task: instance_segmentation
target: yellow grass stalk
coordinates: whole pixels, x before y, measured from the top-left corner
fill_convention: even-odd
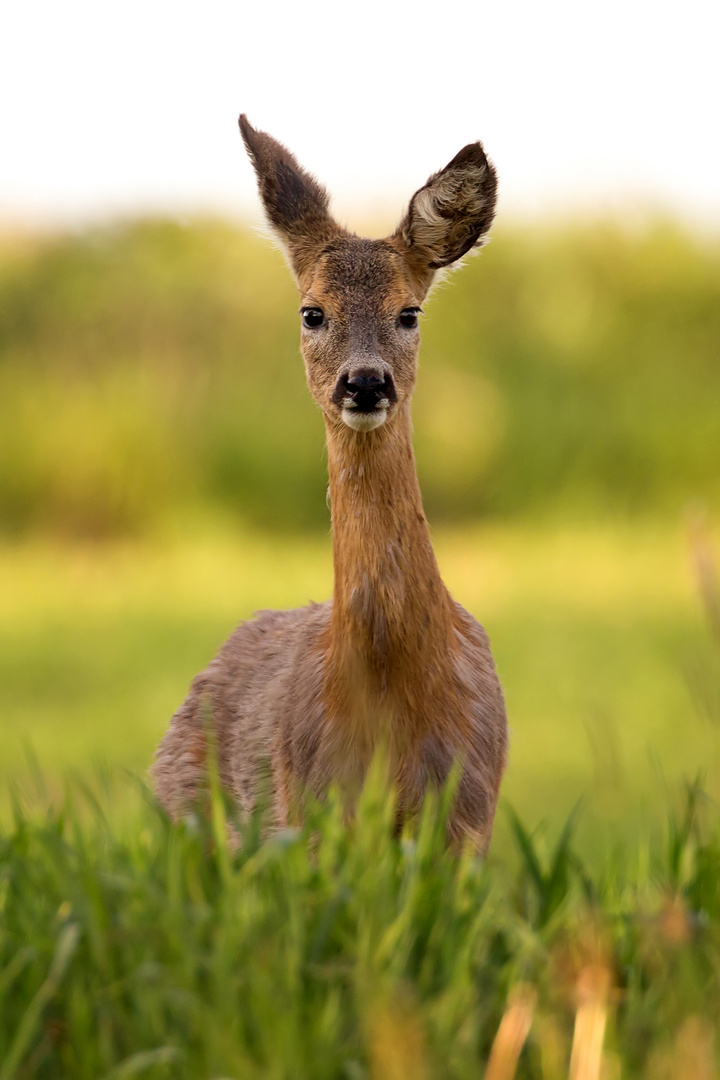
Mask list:
[[[512,1080],[515,1074],[519,1057],[531,1027],[536,1001],[536,994],[533,988],[525,984],[519,984],[510,994],[507,1006],[493,1043],[484,1080]]]
[[[720,578],[715,554],[710,539],[710,529],[706,514],[700,509],[696,509],[690,514],[689,525],[689,539],[701,596],[710,625],[716,637],[720,640]]]
[[[584,968],[579,975],[577,987],[578,1002],[574,1030],[570,1067],[570,1080],[599,1080],[603,1056],[603,1047],[608,1011],[608,1001],[611,982],[610,972],[604,965],[594,964]]]

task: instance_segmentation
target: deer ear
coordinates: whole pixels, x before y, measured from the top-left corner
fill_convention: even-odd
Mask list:
[[[259,190],[267,218],[286,250],[293,270],[299,278],[310,264],[319,246],[324,246],[341,231],[328,212],[329,194],[311,175],[301,168],[292,154],[280,143],[267,134],[254,129],[243,113],[238,120],[241,134],[257,176]]]
[[[479,141],[463,148],[445,168],[432,176],[412,197],[408,210],[395,235],[421,270],[434,271],[454,263],[471,249],[484,243],[493,220],[496,202],[497,178],[494,167],[487,157]]]

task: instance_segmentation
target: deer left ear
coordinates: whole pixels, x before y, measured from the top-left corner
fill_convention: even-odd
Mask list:
[[[497,177],[494,167],[487,157],[479,141],[463,148],[444,169],[430,177],[424,186],[413,195],[406,215],[396,231],[395,240],[400,241],[419,269],[434,271],[454,263],[474,247],[480,246],[485,242],[494,217],[496,201]]]
[[[317,250],[341,232],[329,213],[329,195],[319,182],[301,167],[291,153],[280,143],[269,135],[253,128],[243,113],[239,120],[240,131],[257,177],[259,190],[268,221],[283,245],[296,277],[300,278],[312,263]]]

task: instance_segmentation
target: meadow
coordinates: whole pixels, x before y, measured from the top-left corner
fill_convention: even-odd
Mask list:
[[[210,815],[172,829],[152,804],[143,779],[158,740],[193,678],[239,621],[261,607],[289,607],[330,596],[332,580],[321,422],[307,395],[296,347],[296,299],[279,256],[246,230],[223,222],[124,222],[56,236],[4,236],[0,260],[0,1079],[60,1077],[371,1077],[375,1080],[485,1075],[487,1079],[716,1078],[720,921],[718,859],[720,855],[720,605],[717,592],[720,491],[720,245],[659,219],[633,225],[587,222],[510,227],[428,302],[415,419],[418,467],[442,573],[452,592],[486,625],[507,697],[512,750],[488,864],[444,854],[441,811],[432,805],[402,839],[391,836],[387,794],[371,787],[355,824],[342,823],[336,804],[309,808],[306,828],[262,843],[254,821],[239,852],[227,848],[222,821],[232,811],[210,787]]]
[[[450,588],[486,624],[506,692],[511,726],[511,758],[503,792],[519,812],[533,820],[562,821],[578,799],[585,798],[584,829],[599,815],[610,829],[663,819],[668,793],[699,771],[712,791],[720,778],[720,714],[716,697],[714,651],[695,566],[696,552],[689,528],[668,529],[634,526],[477,526],[441,532],[435,537],[442,571]],[[155,542],[62,546],[38,540],[0,550],[0,585],[4,602],[0,619],[0,713],[3,717],[2,781],[28,776],[28,750],[50,776],[105,760],[143,773],[172,712],[179,706],[194,675],[209,661],[237,623],[262,607],[296,605],[331,595],[331,563],[328,537],[285,538],[217,528],[212,532]]]
[[[393,808],[381,770],[367,784],[354,821],[346,822],[340,799],[306,806],[303,829],[289,829],[263,841],[258,820],[240,825],[240,848],[228,846],[225,805],[211,771],[206,811],[173,827],[138,789],[132,815],[120,822],[112,816],[113,790],[85,794],[77,783],[50,813],[15,810],[13,826],[0,834],[0,1078],[163,1078],[344,1077],[350,1080],[484,1076],[488,1080],[594,1080],[619,1077],[671,1080],[715,1077],[716,1021],[720,998],[720,896],[717,873],[720,839],[717,809],[694,786],[670,809],[663,836],[656,843],[622,843],[593,870],[586,867],[569,818],[558,840],[549,846],[512,818],[512,844],[483,864],[469,851],[461,857],[445,848],[444,812],[452,793],[427,802],[419,820],[400,837],[393,835]]]

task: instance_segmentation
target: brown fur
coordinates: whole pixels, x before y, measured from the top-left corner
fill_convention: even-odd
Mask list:
[[[503,699],[484,629],[448,594],[439,573],[423,511],[411,443],[410,400],[415,380],[420,335],[399,322],[400,311],[420,306],[437,269],[455,261],[484,239],[494,214],[496,176],[479,143],[468,146],[412,198],[407,215],[392,238],[376,241],[361,239],[338,227],[329,215],[327,193],[284,148],[241,118],[241,131],[254,166],[268,219],[284,244],[301,293],[303,305],[323,310],[323,326],[302,331],[302,348],[309,388],[323,411],[327,437],[335,578],[333,601],[288,612],[263,612],[238,628],[217,657],[197,679],[159,747],[154,768],[157,795],[174,817],[181,814],[196,796],[205,772],[205,724],[213,723],[222,782],[248,811],[254,805],[265,777],[269,780],[278,825],[286,822],[302,789],[321,794],[333,780],[353,796],[379,743],[386,744],[403,814],[414,812],[427,788],[442,784],[456,760],[463,767],[449,830],[455,839],[470,838],[480,851],[487,849],[506,755],[507,732]],[[359,372],[374,372],[391,386],[384,420],[373,430],[354,430],[343,417],[342,401],[346,380]]]

